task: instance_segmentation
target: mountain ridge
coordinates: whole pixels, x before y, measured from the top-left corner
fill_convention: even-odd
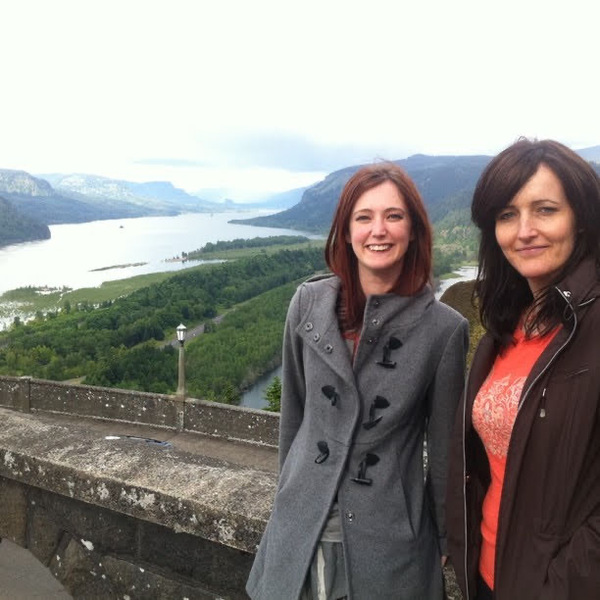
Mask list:
[[[428,213],[433,224],[442,224],[448,218],[453,228],[460,227],[473,229],[470,219],[470,202],[476,183],[485,167],[494,156],[488,155],[435,155],[415,154],[404,159],[389,161],[402,167],[414,181],[424,200]],[[251,219],[236,219],[231,222],[253,225],[305,230],[317,233],[326,233],[330,226],[337,201],[345,184],[351,176],[366,164],[359,164],[332,172],[321,181],[307,188],[298,204],[288,209],[272,215],[256,217]],[[575,151],[589,162],[600,175],[600,163],[586,157],[592,157],[600,161],[600,145]]]
[[[154,181],[139,183],[99,176],[76,173],[33,175],[22,170],[0,169],[0,196],[10,203],[0,205],[0,217],[6,213],[12,222],[21,217],[32,227],[18,228],[17,240],[13,234],[0,231],[0,246],[21,241],[30,241],[30,235],[39,235],[38,239],[45,239],[49,232],[37,226],[64,223],[77,223],[96,220],[179,214],[186,212],[223,212],[237,207],[283,209],[275,214],[248,219],[232,219],[234,223],[285,228],[325,233],[329,228],[336,203],[345,184],[352,174],[365,165],[359,164],[336,170],[311,186],[289,190],[268,196],[265,201],[240,204],[233,201],[214,202],[186,192],[167,181]],[[403,159],[391,161],[405,169],[415,182],[423,197],[432,222],[443,227],[471,229],[469,209],[471,196],[476,182],[485,166],[493,157],[485,155],[437,155],[415,154]],[[576,151],[600,172],[600,144]]]

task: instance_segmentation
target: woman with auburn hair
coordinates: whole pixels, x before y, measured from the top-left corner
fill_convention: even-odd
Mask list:
[[[442,556],[446,555],[444,512],[447,448],[454,413],[463,387],[468,328],[466,320],[450,308],[435,300],[429,284],[431,265],[431,227],[416,186],[399,167],[391,163],[363,167],[352,176],[342,191],[326,246],[326,258],[333,275],[316,277],[300,285],[290,304],[284,335],[280,435],[280,479],[272,513],[257,554],[246,590],[254,600],[338,600],[342,598],[357,600],[439,600],[443,598]],[[427,469],[423,463],[424,439],[428,449]]]
[[[481,233],[479,271],[474,291],[486,333],[475,353],[453,439],[447,505],[450,556],[466,600],[590,600],[600,598],[600,317],[600,186],[600,179],[592,167],[577,154],[558,142],[521,139],[494,158],[483,172],[473,195],[472,216]]]

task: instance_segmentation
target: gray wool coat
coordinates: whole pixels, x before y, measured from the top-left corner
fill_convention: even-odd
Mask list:
[[[445,552],[444,506],[448,448],[454,413],[463,388],[468,334],[467,321],[454,310],[435,300],[429,287],[411,298],[390,294],[368,297],[360,340],[353,363],[346,343],[341,334],[335,312],[340,280],[333,275],[301,284],[290,304],[284,336],[280,436],[280,478],[271,516],[259,547],[247,585],[249,596],[255,600],[295,600],[299,597],[323,527],[336,496],[341,515],[344,550],[350,600],[436,600],[444,597],[440,555]],[[423,439],[427,439],[428,469],[423,468]]]

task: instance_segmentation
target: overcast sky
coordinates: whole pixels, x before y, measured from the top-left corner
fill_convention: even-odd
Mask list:
[[[316,182],[335,169],[379,159],[401,159],[413,154],[494,154],[522,135],[555,138],[576,149],[600,144],[598,22],[593,1],[475,0],[306,0],[291,2],[280,0],[2,0],[0,46],[0,168],[20,169],[33,173],[85,173],[135,181],[167,180],[191,192],[205,188],[225,188],[224,194],[242,201],[259,192],[289,189]]]

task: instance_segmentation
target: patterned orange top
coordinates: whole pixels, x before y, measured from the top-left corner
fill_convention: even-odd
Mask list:
[[[474,402],[472,414],[474,428],[484,444],[490,466],[491,482],[483,503],[483,516],[481,525],[482,543],[479,565],[481,576],[490,588],[494,590],[494,571],[498,518],[508,450],[513,426],[515,421],[524,384],[534,364],[559,329],[542,338],[538,336],[527,339],[519,327],[514,336],[516,343],[505,350],[503,354],[498,356],[486,380],[480,389]]]

